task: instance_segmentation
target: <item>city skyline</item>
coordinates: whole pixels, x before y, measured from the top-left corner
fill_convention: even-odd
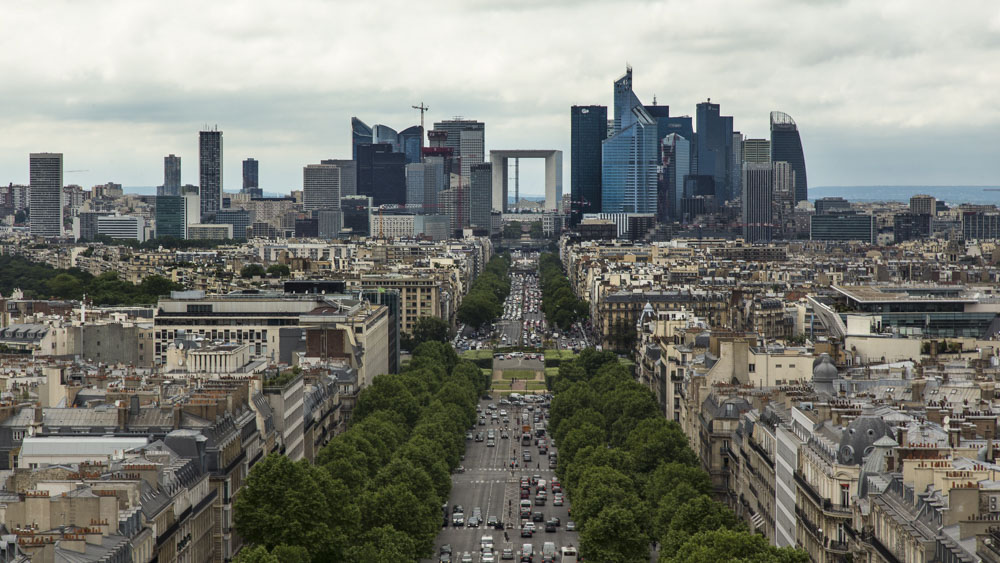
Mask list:
[[[162,184],[162,158],[170,153],[196,163],[195,132],[206,122],[226,131],[225,190],[239,191],[242,160],[250,155],[262,162],[261,188],[276,193],[299,188],[301,166],[327,158],[350,158],[350,116],[402,128],[420,123],[412,104],[426,101],[428,124],[460,116],[485,122],[491,129],[486,149],[553,148],[569,153],[570,129],[565,109],[573,105],[612,105],[607,86],[630,62],[635,69],[639,98],[670,106],[672,115],[695,115],[695,105],[709,98],[734,118],[734,128],[753,138],[767,138],[769,112],[786,111],[799,125],[809,164],[809,185],[984,185],[1000,183],[992,131],[1000,116],[989,100],[998,79],[982,71],[1000,52],[1000,13],[992,3],[976,2],[953,7],[891,3],[868,6],[843,2],[770,3],[767,10],[751,6],[586,2],[570,9],[521,3],[497,8],[474,2],[442,15],[437,25],[459,30],[453,40],[464,44],[462,51],[435,49],[420,32],[420,20],[352,7],[307,3],[261,9],[223,18],[188,18],[195,5],[180,3],[164,22],[153,6],[95,11],[86,5],[26,6],[9,9],[6,57],[0,57],[0,68],[20,86],[1,94],[6,111],[0,122],[7,134],[0,144],[0,182],[28,183],[27,154],[34,152],[63,152],[67,182],[88,186],[111,181],[132,187]],[[539,31],[602,27],[611,11],[636,23],[629,33],[580,37]],[[69,29],[81,23],[121,28],[121,34],[68,47]],[[350,28],[362,29],[374,19],[398,36],[393,45],[358,43]],[[50,38],[29,57],[13,56],[38,17],[45,17]],[[522,194],[539,195],[544,179],[533,173],[522,178]],[[399,65],[403,53],[414,44],[427,44],[427,55]],[[462,27],[486,14],[494,19],[488,29]],[[182,183],[198,183],[196,166],[184,167]],[[934,137],[936,159],[923,158],[930,137]],[[318,63],[330,69],[323,78],[310,71]],[[214,20],[227,22],[218,29],[197,22]],[[244,72],[252,60],[258,72]],[[664,28],[662,21],[685,22]],[[175,34],[184,41],[163,42]]]

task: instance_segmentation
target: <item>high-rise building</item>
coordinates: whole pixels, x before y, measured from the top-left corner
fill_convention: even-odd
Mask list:
[[[201,131],[199,135],[199,170],[202,223],[208,223],[210,218],[221,208],[222,202],[223,174],[223,151],[222,132],[217,129]]]
[[[213,224],[222,225],[232,225],[232,238],[238,240],[245,240],[248,235],[248,230],[254,221],[254,217],[251,211],[244,209],[220,209],[216,214]]]
[[[870,244],[874,242],[875,224],[873,215],[849,212],[845,213],[834,213],[821,215],[817,214],[810,217],[810,240],[817,241],[860,241]]]
[[[841,197],[826,197],[815,200],[815,214],[818,215],[847,212],[851,211],[851,206],[849,201]]]
[[[663,160],[662,173],[665,184],[662,188],[666,202],[666,216],[658,210],[659,220],[664,221],[668,218],[680,219],[681,201],[684,195],[684,178],[690,175],[690,141],[677,133],[670,133],[661,142],[661,155]]]
[[[808,187],[805,161],[800,137],[795,121],[788,115],[779,111],[773,111],[770,115],[771,145],[771,158],[772,162],[785,161],[790,163],[795,173],[795,203],[806,200],[808,195]]]
[[[422,163],[412,163],[405,166],[406,180],[406,205],[408,209],[423,209],[424,205],[425,187],[425,165]]]
[[[357,194],[356,182],[357,170],[357,164],[354,160],[340,159],[325,159],[320,161],[320,164],[324,164],[337,166],[340,171],[340,191],[341,197]]]
[[[112,239],[123,240],[135,240],[139,242],[145,242],[145,221],[143,217],[130,215],[112,215],[102,215],[97,217],[97,234],[106,236]]]
[[[63,233],[63,153],[31,153],[29,157],[30,205],[30,232],[31,236],[48,237],[60,237]]]
[[[931,235],[932,223],[932,215],[924,213],[911,212],[907,213],[898,213],[893,216],[893,223],[894,243],[899,243],[910,240],[927,238]]]
[[[392,148],[392,152],[400,152],[398,133],[395,129],[379,124],[377,124],[372,127],[372,144],[389,144]]]
[[[656,121],[643,106],[632,90],[632,68],[628,67],[625,74],[614,83],[615,105],[614,109],[615,135],[605,140],[602,145],[602,186],[601,213],[655,213],[657,208],[657,168],[660,164],[658,134]]]
[[[185,239],[187,235],[186,220],[185,197],[178,195],[165,195],[156,197],[155,204],[155,238],[171,237],[177,239]]]
[[[732,140],[730,145],[732,152],[729,159],[730,171],[729,176],[731,185],[730,186],[729,196],[731,200],[739,199],[742,195],[742,165],[744,160],[743,147],[743,135],[737,131],[732,133]]]
[[[355,117],[351,117],[352,139],[352,160],[357,160],[358,156],[358,147],[364,144],[371,144],[373,141],[373,133],[372,128],[368,126],[362,121]]]
[[[257,197],[261,197],[259,179],[259,164],[257,160],[252,158],[247,158],[242,162],[243,170],[243,185],[242,192],[254,194]]]
[[[309,211],[323,209],[339,209],[341,197],[340,190],[340,170],[337,166],[329,164],[311,164],[304,167],[303,172],[303,211]]]
[[[181,158],[172,154],[164,157],[164,181],[162,193],[157,195],[180,196],[181,178]]]
[[[743,157],[744,162],[762,164],[767,163],[771,161],[770,148],[770,143],[769,139],[749,138],[743,141]]]
[[[342,223],[344,229],[349,229],[351,235],[358,236],[370,236],[370,224],[372,201],[370,197],[362,195],[355,195],[342,197],[341,204],[341,209],[343,217]]]
[[[390,144],[369,144],[358,146],[357,169],[357,194],[371,197],[375,206],[391,204],[400,205],[406,204],[405,155],[392,152]]]
[[[773,205],[773,221],[777,227],[776,234],[778,230],[783,237],[791,228],[792,213],[795,206],[794,195],[794,171],[788,162],[780,161],[769,164],[773,167],[773,193],[772,197]]]
[[[769,242],[772,237],[773,218],[772,203],[774,183],[773,174],[773,168],[771,164],[761,164],[747,163],[742,166],[742,183],[744,187],[744,196],[741,203],[742,209],[743,237],[748,242]]]
[[[732,168],[730,162],[732,158],[733,126],[732,116],[721,116],[720,105],[708,101],[697,104],[696,114],[697,126],[696,140],[697,175],[713,176],[715,184],[715,196],[719,203],[733,199],[732,184]]]
[[[491,163],[483,163],[472,166],[469,193],[469,222],[471,227],[489,230],[492,205],[492,168]]]
[[[98,233],[98,219],[100,216],[112,214],[110,211],[104,211],[94,212],[86,211],[80,213],[73,218],[73,232],[74,242],[78,242],[82,240],[89,241],[93,241]]]
[[[398,133],[398,152],[402,152],[405,155],[407,164],[416,163],[420,163],[422,157],[421,153],[423,132],[423,128],[418,125],[414,125]]]
[[[910,212],[916,214],[924,214],[932,216],[936,215],[936,198],[929,195],[922,194],[913,196],[910,199]]]
[[[485,124],[479,121],[457,118],[452,120],[441,121],[434,124],[434,130],[446,132],[447,136],[444,142],[444,146],[452,149],[454,158],[460,159],[460,169],[452,172],[460,172],[463,179],[463,185],[468,185],[472,166],[485,162]]]
[[[602,151],[602,143],[607,137],[607,107],[598,105],[592,106],[571,106],[571,225],[575,226],[581,221],[584,213],[597,213],[601,211]]]

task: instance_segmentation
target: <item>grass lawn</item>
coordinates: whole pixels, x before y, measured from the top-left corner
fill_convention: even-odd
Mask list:
[[[544,382],[528,381],[526,386],[528,391],[534,391],[545,390],[546,386]]]
[[[545,376],[557,376],[560,368],[550,367],[549,368],[545,368]]]
[[[481,360],[490,359],[494,356],[492,350],[485,349],[481,350],[467,350],[461,353],[460,357],[464,359],[473,360]]]
[[[493,370],[488,368],[481,368],[481,371],[483,375],[488,377],[492,377]]]
[[[518,379],[523,380],[527,379],[530,380],[536,378],[536,370],[530,370],[520,369],[506,370],[506,369],[502,371],[502,376],[504,380]]]
[[[495,390],[505,390],[509,391],[511,386],[510,381],[492,381],[492,388]]]

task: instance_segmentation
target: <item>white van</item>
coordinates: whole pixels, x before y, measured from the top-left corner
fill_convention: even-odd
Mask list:
[[[560,563],[578,563],[578,552],[576,548],[572,546],[566,546],[561,548],[561,556]]]
[[[542,549],[542,560],[554,560],[556,555],[556,547],[554,542],[544,542]]]

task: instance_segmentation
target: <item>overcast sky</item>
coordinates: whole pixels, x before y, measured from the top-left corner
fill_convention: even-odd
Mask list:
[[[182,156],[184,183],[197,183],[197,133],[206,123],[224,130],[225,189],[241,187],[241,159],[251,156],[259,159],[262,188],[279,193],[301,188],[303,165],[325,158],[350,158],[350,116],[400,129],[420,122],[411,105],[426,102],[428,123],[458,115],[485,121],[487,149],[556,148],[565,151],[564,190],[569,191],[570,105],[612,103],[612,83],[631,63],[636,93],[646,103],[668,104],[673,115],[694,115],[695,104],[710,96],[747,136],[767,136],[769,110],[781,109],[797,120],[804,146],[810,185],[1000,185],[1000,4],[994,0],[931,1],[919,0],[705,0],[693,1],[481,0],[376,2],[306,1],[242,2],[39,1],[6,3],[0,15],[0,182],[27,183],[29,152],[64,152],[65,182],[91,185],[111,181],[130,186],[161,185],[164,154]],[[541,193],[541,163],[522,172],[522,192]]]

